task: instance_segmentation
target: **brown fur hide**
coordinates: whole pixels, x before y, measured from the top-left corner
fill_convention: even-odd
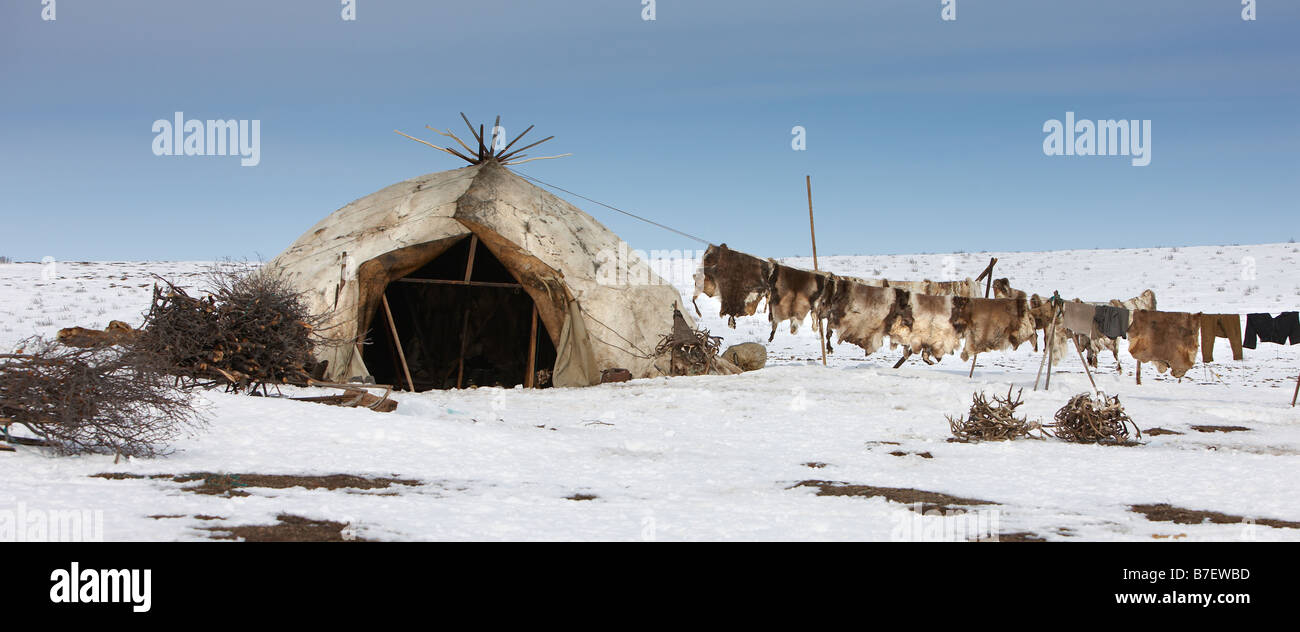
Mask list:
[[[862,348],[868,356],[880,348],[893,320],[897,319],[900,309],[896,301],[898,291],[888,288],[863,284],[845,278],[833,277],[828,287],[829,303],[825,311],[828,322],[827,335],[829,352],[831,335],[838,330],[837,344],[847,341]]]
[[[768,296],[770,279],[772,275],[772,262],[732,250],[723,244],[719,246],[710,245],[703,258],[700,269],[695,276],[696,286],[692,302],[701,294],[718,298],[721,304],[719,316],[728,316],[728,326],[735,328],[735,317],[754,315],[760,301]],[[700,309],[694,305],[698,316]]]
[[[941,357],[956,351],[960,338],[952,322],[953,297],[900,292],[896,300],[906,300],[906,307],[891,324],[889,333],[892,347],[901,345],[913,353],[921,352],[924,360]]]
[[[926,294],[929,285],[929,281],[907,281],[883,280],[886,287],[894,288],[917,294]]]
[[[802,322],[813,309],[814,303],[820,298],[828,278],[826,274],[774,264],[768,308],[771,331],[769,342],[773,341],[778,325],[782,322],[790,320],[790,333],[795,334]]]
[[[978,283],[967,277],[964,281],[943,281],[939,282],[931,281],[927,281],[926,293],[933,295],[946,295],[959,297],[977,298],[983,296]]]
[[[965,360],[976,354],[1007,349],[1015,349],[1025,342],[1032,340],[1036,342],[1036,332],[1033,319],[1026,301],[1022,299],[994,299],[972,298],[954,302],[961,309],[954,309],[954,324],[959,333],[964,335],[965,344],[960,357]]]
[[[1131,356],[1139,362],[1153,362],[1160,374],[1169,370],[1174,377],[1182,378],[1195,364],[1199,343],[1200,314],[1138,310],[1133,312],[1129,333],[1129,351]]]
[[[993,295],[997,298],[1027,298],[1026,292],[1011,287],[1008,278],[995,279],[992,283]]]

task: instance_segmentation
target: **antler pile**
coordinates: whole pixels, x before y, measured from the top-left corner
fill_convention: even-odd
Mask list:
[[[1041,430],[1041,425],[1036,422],[1031,423],[1024,417],[1016,418],[1015,413],[1016,409],[1023,404],[1021,397],[1022,390],[1012,399],[1010,386],[1005,397],[994,396],[992,405],[982,392],[973,394],[973,401],[966,419],[947,416],[951,430],[955,438],[962,441],[1002,441],[1028,437],[1033,430]]]
[[[1107,443],[1126,444],[1130,442],[1128,426],[1132,426],[1137,439],[1141,439],[1141,431],[1133,420],[1129,417],[1120,403],[1118,396],[1094,398],[1088,393],[1082,393],[1071,398],[1068,403],[1055,414],[1056,423],[1049,425],[1056,437],[1066,441],[1085,443]]]

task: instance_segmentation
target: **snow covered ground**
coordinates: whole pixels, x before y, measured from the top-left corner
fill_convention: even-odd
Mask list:
[[[1147,366],[1141,387],[1134,384],[1133,361],[1121,347],[1122,375],[1107,354],[1096,377],[1105,392],[1118,394],[1142,429],[1161,428],[1183,433],[1146,436],[1136,448],[1076,445],[1050,440],[974,444],[950,443],[947,416],[965,412],[973,392],[1025,387],[1023,413],[1044,421],[1089,383],[1076,356],[1068,356],[1053,375],[1051,392],[1031,391],[1040,357],[1029,349],[981,356],[972,380],[956,355],[930,367],[916,359],[894,371],[898,353],[886,350],[867,358],[853,345],[840,346],[823,368],[814,333],[806,325],[794,336],[784,327],[769,348],[769,368],[739,376],[639,380],[584,389],[490,389],[396,395],[400,408],[392,414],[214,393],[201,395],[212,419],[207,431],[178,442],[172,457],[115,463],[112,457],[55,458],[31,447],[0,453],[0,516],[71,510],[102,511],[103,537],[111,541],[208,539],[207,528],[273,524],[280,513],[343,523],[359,537],[382,540],[476,539],[689,540],[718,539],[885,540],[958,533],[965,515],[922,516],[910,505],[877,497],[819,496],[805,479],[936,492],[992,503],[971,506],[993,531],[1055,540],[1297,540],[1300,530],[1247,523],[1187,524],[1149,520],[1130,506],[1159,503],[1263,520],[1300,521],[1300,410],[1289,406],[1300,363],[1300,348],[1265,344],[1233,363],[1227,340],[1219,340],[1213,365],[1196,367],[1180,382]],[[845,274],[912,280],[974,276],[996,255],[997,273],[1027,291],[1093,300],[1127,298],[1153,288],[1163,310],[1238,313],[1300,309],[1299,246],[1273,245],[1121,250],[822,257],[821,268]],[[194,283],[203,263],[58,262],[55,269],[35,263],[0,264],[0,349],[10,350],[20,339],[74,325],[102,327],[114,318],[136,324],[148,303],[153,274]],[[91,474],[183,474],[192,472],[399,477],[421,484],[369,490],[244,487],[245,496],[201,495],[165,478],[104,479]],[[700,324],[731,343],[767,340],[766,314],[740,320],[733,331],[717,316],[717,302],[702,296]],[[1248,427],[1237,432],[1198,432],[1193,425]],[[690,279],[674,279],[689,306]],[[790,265],[812,267],[808,259],[789,259]]]

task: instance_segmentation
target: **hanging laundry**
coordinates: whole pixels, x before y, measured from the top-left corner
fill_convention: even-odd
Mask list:
[[[1076,334],[1091,335],[1097,307],[1091,304],[1073,301],[1066,301],[1063,307],[1063,321],[1065,329]]]
[[[768,296],[773,268],[773,264],[769,261],[729,249],[725,243],[719,246],[710,245],[702,259],[701,266],[695,275],[695,292],[692,298],[693,305],[700,294],[720,298],[720,316],[728,316],[728,326],[735,328],[735,317],[753,315],[760,301]],[[695,305],[696,313],[700,314],[699,307]]]
[[[1107,305],[1101,305],[1096,307],[1094,322],[1097,332],[1108,338],[1115,339],[1123,337],[1127,339],[1127,334],[1130,324],[1130,311],[1126,308]]]
[[[1182,377],[1195,365],[1201,314],[1196,314],[1137,310],[1132,313],[1132,321],[1128,333],[1130,338],[1129,351],[1131,356],[1139,362],[1153,362],[1160,373],[1169,370],[1174,377]]]
[[[1265,313],[1247,314],[1246,327],[1243,342],[1245,348],[1256,349],[1258,341],[1280,344],[1300,344],[1300,313],[1294,312],[1284,312],[1275,317]]]
[[[1239,361],[1243,360],[1241,324],[1239,314],[1203,314],[1201,318],[1201,339],[1202,361],[1208,363],[1213,362],[1213,351],[1215,339],[1219,337],[1227,338],[1231,343],[1233,359]]]

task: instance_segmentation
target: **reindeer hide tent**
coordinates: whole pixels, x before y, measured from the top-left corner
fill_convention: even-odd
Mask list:
[[[358,200],[329,215],[268,264],[281,271],[317,311],[332,313],[333,336],[364,339],[366,343],[321,350],[319,360],[329,360],[326,377],[337,382],[362,375],[406,388],[405,363],[416,390],[462,386],[534,384],[529,370],[551,370],[554,386],[584,386],[599,383],[602,368],[628,368],[636,378],[663,374],[651,358],[660,336],[671,329],[673,306],[680,294],[639,260],[627,260],[625,274],[614,274],[620,238],[586,213],[521,178],[492,158],[464,168],[430,174],[395,184]]]

